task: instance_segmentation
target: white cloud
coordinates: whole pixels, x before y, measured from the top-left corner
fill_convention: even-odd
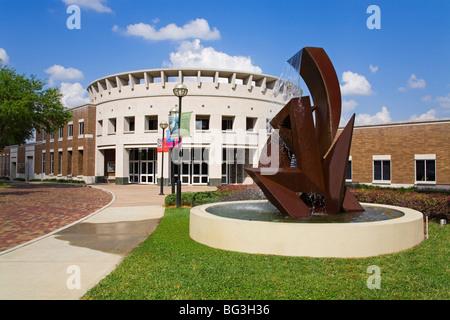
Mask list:
[[[423,79],[418,78],[415,74],[412,74],[408,80],[407,83],[407,87],[409,88],[403,87],[399,87],[398,90],[402,92],[406,92],[408,88],[413,89],[424,89],[426,86],[426,81]]]
[[[7,65],[9,62],[9,57],[6,52],[3,48],[0,48],[0,59],[2,64]]]
[[[382,123],[386,123],[391,122],[391,118],[390,113],[386,107],[387,106],[382,106],[381,111],[377,112],[375,115],[365,114],[359,114],[357,115],[355,120],[355,124],[360,125],[364,125]]]
[[[371,85],[364,76],[354,73],[350,71],[345,71],[342,76],[342,80],[345,84],[340,86],[342,95],[371,95],[375,93],[371,90]]]
[[[369,68],[372,73],[376,73],[377,72],[379,68],[378,66],[373,66],[372,63],[369,67]]]
[[[187,23],[184,26],[180,27],[173,23],[161,28],[158,30],[154,27],[148,24],[143,23],[139,23],[127,26],[126,30],[123,33],[128,36],[136,36],[141,37],[147,40],[153,40],[157,41],[166,40],[181,40],[193,38],[196,38],[204,40],[216,40],[220,39],[220,33],[215,26],[212,30],[205,19],[197,19]],[[112,31],[121,31],[118,27],[114,26]]]
[[[424,89],[426,85],[426,84],[425,80],[417,78],[418,77],[414,74],[412,74],[409,79],[408,82],[409,87],[413,89]]]
[[[67,68],[64,67],[56,64],[51,67],[43,71],[46,72],[44,73],[50,74],[49,84],[50,86],[54,86],[56,81],[67,80],[79,80],[84,78],[84,77],[83,73],[79,70],[71,67]]]
[[[345,113],[353,111],[358,104],[355,100],[352,99],[348,100],[344,99],[342,102],[342,112]]]
[[[355,100],[351,99],[349,100],[343,99],[342,104],[341,114],[340,123],[339,125],[342,127],[346,125],[348,122],[352,114],[352,112],[358,105],[358,104]]]
[[[436,119],[436,110],[434,109],[432,109],[427,112],[423,114],[418,116],[417,114],[412,115],[410,118],[410,120],[425,120]]]
[[[428,104],[432,102],[432,98],[431,95],[427,95],[421,98],[422,103],[423,102]]]
[[[102,12],[110,13],[112,12],[111,8],[108,7],[103,4],[108,0],[62,0],[66,5],[70,5],[74,4],[86,9],[91,9],[98,12]]]
[[[211,47],[205,47],[201,44],[199,38],[192,41],[183,41],[178,48],[178,51],[170,53],[170,62],[164,62],[165,67],[178,68],[212,68],[252,72],[253,73],[261,73],[262,71],[260,67],[253,65],[250,57],[240,56],[231,56],[225,53],[217,51]]]
[[[75,83],[70,83],[62,82],[61,85],[60,90],[63,96],[62,96],[61,100],[64,105],[69,108],[72,108],[89,102],[89,98],[87,96],[87,91],[83,88],[81,84],[77,82]]]
[[[450,93],[446,96],[442,96],[436,97],[435,101],[439,103],[440,107],[448,110],[449,112],[450,110]]]

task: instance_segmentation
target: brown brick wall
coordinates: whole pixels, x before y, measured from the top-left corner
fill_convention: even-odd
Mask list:
[[[430,123],[402,124],[394,124],[382,126],[373,126],[355,127],[353,135],[351,151],[353,171],[352,182],[372,183],[372,155],[391,155],[391,184],[414,184],[415,180],[415,165],[414,154],[436,154],[436,184],[450,184],[450,122],[428,122]]]
[[[62,172],[61,176],[73,175],[73,177],[80,176],[95,176],[95,149],[96,111],[94,105],[86,105],[73,109],[73,116],[71,121],[73,125],[73,135],[71,140],[68,139],[69,125],[64,126],[63,131],[63,137],[61,141],[59,139],[59,131],[55,132],[53,142],[50,141],[50,134],[47,132],[45,143],[39,143],[43,141],[43,132],[36,133],[36,142],[37,142],[35,154],[35,173],[42,173],[42,151],[45,150],[46,156],[46,162],[45,175],[50,175],[50,152],[53,148],[54,158],[54,176],[58,176]],[[83,137],[79,138],[79,124],[84,118],[84,133]],[[60,149],[62,149],[62,171],[60,167]],[[67,148],[72,148],[71,153]],[[82,151],[78,149],[82,146]]]

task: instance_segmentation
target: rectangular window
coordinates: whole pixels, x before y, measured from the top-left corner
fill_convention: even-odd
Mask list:
[[[108,124],[108,134],[111,134],[116,133],[116,118],[110,118]]]
[[[415,155],[415,176],[416,184],[425,183],[436,183],[436,161],[434,153],[433,155]]]
[[[196,125],[196,130],[208,130],[210,129],[209,124],[210,120],[209,116],[205,115],[198,115],[197,114],[195,123]]]
[[[352,160],[348,160],[347,169],[345,178],[347,181],[351,181],[352,179]]]
[[[73,137],[73,125],[72,123],[68,125],[68,136],[69,138]]]
[[[246,120],[246,131],[254,131],[255,129],[257,118],[247,117]]]
[[[64,128],[62,127],[60,128],[59,129],[59,140],[62,140],[64,135]]]
[[[233,130],[234,117],[230,116],[223,116],[222,119],[222,131],[229,131]]]
[[[50,174],[53,174],[54,172],[54,154],[52,151],[50,154]]]
[[[103,127],[103,120],[98,120],[97,123],[97,136],[101,136],[102,135]]]
[[[85,135],[84,134],[84,121],[80,122],[79,123],[79,136]]]
[[[145,124],[145,130],[151,131],[155,131],[158,130],[158,116],[156,115],[152,115],[154,116],[146,116],[145,119],[146,123]]]
[[[67,175],[72,175],[72,152],[70,149],[67,153]]]
[[[63,159],[63,154],[62,152],[58,152],[59,166],[59,174],[62,175]]]
[[[134,132],[135,130],[135,118],[134,116],[132,117],[125,117],[125,126],[124,131],[129,132]]]
[[[83,166],[84,162],[83,155],[83,150],[78,150],[78,174],[76,175],[81,176],[83,175]]]
[[[390,183],[391,177],[391,163],[390,156],[382,157],[384,156],[373,156],[373,182],[386,182]]]
[[[53,142],[54,140],[54,133],[53,131],[50,135],[50,142]]]
[[[47,135],[45,130],[43,130],[43,137],[42,141],[45,142],[46,141],[46,137]]]
[[[46,153],[42,153],[42,173],[45,174],[46,172]]]

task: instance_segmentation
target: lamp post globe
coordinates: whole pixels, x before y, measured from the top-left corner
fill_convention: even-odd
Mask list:
[[[183,83],[179,83],[174,87],[173,91],[174,95],[179,97],[183,97],[187,95],[188,91],[187,87]]]
[[[164,120],[160,122],[160,128],[164,130],[165,129],[168,127],[168,123]]]

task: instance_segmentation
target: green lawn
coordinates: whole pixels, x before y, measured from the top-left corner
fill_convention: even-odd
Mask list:
[[[154,233],[135,250],[109,275],[87,293],[83,299],[214,299],[253,299],[257,300],[276,299],[450,299],[450,281],[449,259],[450,237],[449,226],[441,227],[435,223],[431,223],[429,230],[430,237],[417,247],[399,253],[360,259],[312,258],[243,254],[215,249],[197,243],[189,238],[189,209],[168,208],[162,221]],[[371,274],[367,273],[367,268],[372,265],[377,265],[381,272],[381,289],[368,289],[367,280]]]

